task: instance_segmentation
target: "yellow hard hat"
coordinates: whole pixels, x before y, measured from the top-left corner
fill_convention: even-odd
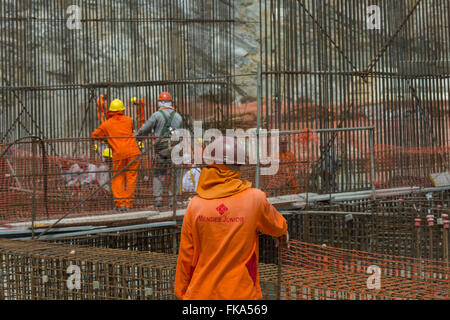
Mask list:
[[[125,109],[122,101],[118,99],[114,99],[110,104],[109,111],[123,111]]]
[[[103,151],[103,157],[108,157],[112,158],[112,153],[110,148],[105,148]]]
[[[140,141],[138,143],[139,150],[140,148],[142,150],[144,148],[144,144]]]
[[[98,146],[96,143],[94,146],[94,150],[97,151],[98,150]]]
[[[135,97],[134,97],[130,99],[131,104],[132,103],[136,103],[137,102],[137,98]]]

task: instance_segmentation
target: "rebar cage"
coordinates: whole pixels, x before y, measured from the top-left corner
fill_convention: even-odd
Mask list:
[[[289,130],[374,126],[374,148],[379,155],[376,171],[388,171],[386,180],[377,181],[381,185],[392,179],[414,179],[415,174],[408,172],[413,168],[419,171],[431,161],[440,163],[438,170],[448,170],[448,162],[437,150],[447,146],[449,117],[448,109],[450,63],[448,1],[364,1],[262,0],[260,13],[261,55],[263,86],[262,122],[264,126]],[[357,153],[361,146],[369,144],[368,136],[361,132],[355,135],[352,141],[341,144],[344,153],[348,155]],[[333,150],[333,145],[340,142],[335,132],[320,136],[320,146],[327,150]]]
[[[217,127],[231,118],[233,89],[231,80],[234,74],[233,47],[234,10],[233,2],[213,1],[79,1],[75,4],[69,1],[48,2],[44,1],[23,0],[19,1],[3,1],[0,7],[0,21],[2,28],[0,51],[2,117],[1,126],[2,141],[12,141],[20,137],[34,134],[44,139],[88,136],[98,125],[97,101],[102,93],[109,102],[116,98],[122,99],[127,107],[127,113],[135,119],[137,127],[156,110],[156,102],[160,91],[168,91],[172,93],[178,111],[185,116],[187,122],[198,119]],[[137,103],[130,103],[133,97],[137,97]]]

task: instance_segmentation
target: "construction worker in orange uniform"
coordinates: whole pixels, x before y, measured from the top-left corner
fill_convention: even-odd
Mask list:
[[[141,128],[142,126],[145,122],[144,112],[144,108],[146,104],[145,100],[141,98],[142,99],[136,99],[138,98],[134,97],[130,99],[131,104],[136,107],[137,118],[138,122],[138,128]]]
[[[288,150],[288,140],[286,136],[280,136],[280,157],[279,155],[280,162],[280,174],[288,176],[292,176],[295,172],[295,162],[296,164],[295,156],[292,152]],[[300,190],[299,186],[297,186],[295,178],[291,178],[293,179],[289,179],[288,183],[282,188],[281,193],[283,194],[299,192]]]
[[[116,209],[122,211],[126,211],[132,207],[136,182],[137,178],[138,160],[134,161],[140,153],[136,140],[133,136],[133,122],[131,118],[124,115],[124,106],[122,100],[116,99],[111,102],[107,115],[108,120],[102,123],[97,130],[92,133],[92,137],[102,139],[106,139],[112,150],[113,167],[114,175],[125,166],[129,165],[125,170],[112,179],[112,188]],[[118,138],[120,137],[131,137],[129,138]]]
[[[251,188],[251,182],[240,179],[240,166],[243,162],[227,155],[234,149],[234,155],[239,154],[239,149],[243,147],[234,137],[221,137],[212,142],[215,150],[224,147],[223,156],[212,151],[210,157],[206,156],[203,159],[213,161],[210,165],[202,170],[198,183],[196,196],[190,201],[183,220],[175,281],[175,293],[178,298],[186,300],[213,300],[217,299],[224,300],[234,299],[239,300],[261,299],[262,294],[259,282],[258,260],[259,262],[258,232],[281,238],[286,245],[288,239],[286,219],[267,201],[265,193],[258,189]]]

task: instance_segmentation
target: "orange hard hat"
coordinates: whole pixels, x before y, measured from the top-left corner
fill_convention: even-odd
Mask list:
[[[166,92],[162,92],[159,96],[158,100],[164,100],[168,101],[166,100],[172,101],[172,97],[171,97],[170,93]]]

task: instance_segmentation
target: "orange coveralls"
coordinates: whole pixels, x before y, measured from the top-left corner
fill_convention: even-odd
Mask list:
[[[123,168],[136,158],[140,153],[137,143],[133,135],[133,123],[131,118],[124,115],[123,111],[112,112],[108,111],[108,120],[104,122],[92,133],[92,137],[96,138],[115,137],[132,137],[130,138],[108,138],[107,141],[112,150],[113,168],[114,174]],[[123,172],[112,179],[112,190],[116,207],[132,207],[137,177],[137,172],[139,161],[138,159]]]
[[[106,121],[105,116],[106,111],[107,113],[107,106],[108,104],[103,94],[101,94],[99,98],[97,100],[97,119],[102,123]]]
[[[223,168],[221,165],[214,165],[203,169],[199,179],[197,190],[198,196],[194,197],[189,204],[184,219],[181,234],[181,239],[175,279],[175,293],[177,297],[186,300],[213,300],[217,299],[226,300],[232,299],[241,300],[261,299],[262,295],[259,280],[258,263],[259,259],[258,242],[258,231],[278,238],[287,232],[286,220],[267,200],[264,192],[258,189],[251,188],[251,183],[239,179],[241,172]]]

